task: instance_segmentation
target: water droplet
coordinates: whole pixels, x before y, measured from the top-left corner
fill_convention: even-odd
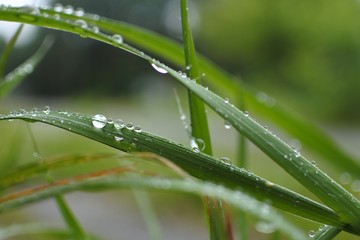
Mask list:
[[[162,68],[158,66],[154,63],[151,63],[151,66],[158,72],[164,74],[168,73],[168,71],[163,68]]]
[[[256,223],[255,227],[257,231],[265,234],[269,234],[274,232],[275,230],[275,226],[274,224],[270,222],[261,221]]]
[[[104,115],[100,114],[96,114],[92,119],[92,123],[95,128],[102,129],[104,126],[105,128],[106,122],[107,124],[107,119]]]
[[[43,111],[45,114],[49,114],[50,112],[50,107],[49,106],[45,106]]]
[[[249,112],[247,111],[245,111],[243,112],[245,116],[249,116]]]
[[[134,130],[134,125],[132,123],[128,123],[128,125],[127,123],[125,127],[129,130]]]
[[[87,22],[81,19],[76,19],[78,20],[75,20],[74,24],[84,29],[85,28],[89,27],[88,26]]]
[[[116,129],[119,130],[125,127],[125,124],[123,120],[119,119],[118,119],[114,121],[114,124],[113,124]]]
[[[114,136],[115,141],[119,142],[123,140],[123,137],[118,136]]]
[[[316,234],[314,230],[310,230],[308,234],[310,238],[313,238],[315,235]]]
[[[134,131],[138,133],[141,133],[142,131],[141,127],[137,126],[135,128],[134,126]]]
[[[220,160],[227,165],[230,165],[231,164],[231,160],[227,157],[221,157]]]
[[[360,180],[356,180],[352,182],[351,186],[351,190],[354,192],[360,192]]]
[[[198,138],[199,139],[195,139],[197,145],[200,151],[203,151],[205,148],[205,143],[202,139]]]
[[[27,64],[25,65],[24,65],[23,69],[26,74],[29,74],[33,72],[33,68],[34,69],[32,64]]]
[[[227,97],[226,99],[225,97],[224,102],[228,104],[229,103],[229,99]]]
[[[191,68],[191,66],[189,64],[188,67],[187,65],[185,69],[189,71]]]
[[[99,33],[99,28],[96,26],[92,26],[90,30],[94,33],[96,34]]]
[[[73,14],[74,10],[73,6],[69,5],[66,5],[63,10],[64,13],[67,14]]]
[[[56,3],[54,6],[54,11],[57,12],[62,12],[64,8],[62,4],[60,3]]]
[[[40,12],[38,8],[33,6],[22,6],[24,7],[20,7],[19,11],[20,9],[21,12],[33,14],[40,14]]]
[[[314,166],[318,165],[317,164],[317,162],[315,161],[311,161],[311,164]]]
[[[80,17],[84,15],[84,13],[85,13],[83,8],[76,8],[74,13],[76,16],[80,16]]]
[[[40,154],[37,152],[33,152],[33,154],[32,154],[34,158],[39,159],[40,158]]]
[[[111,38],[112,38],[112,40],[119,44],[122,44],[123,42],[123,37],[122,36],[118,34],[114,34]]]
[[[347,172],[343,172],[343,174],[342,172],[339,178],[340,182],[340,183],[346,185],[351,183],[352,179],[352,178],[351,174]]]
[[[227,121],[225,121],[224,125],[225,129],[230,129],[232,125],[230,125],[232,124]]]

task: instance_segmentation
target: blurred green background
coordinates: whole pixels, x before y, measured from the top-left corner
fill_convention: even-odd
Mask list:
[[[307,0],[279,0],[275,2],[264,0],[201,0],[190,2],[190,12],[197,49],[219,65],[252,86],[276,98],[281,103],[315,121],[326,123],[321,126],[331,133],[344,148],[359,156],[359,130],[355,129],[360,119],[360,73],[360,2],[356,0],[311,1]],[[141,126],[148,131],[187,144],[188,140],[179,117],[173,90],[176,83],[167,76],[156,73],[148,63],[122,51],[98,42],[69,34],[45,29],[38,29],[37,36],[33,41],[18,46],[11,57],[7,71],[16,67],[36,50],[45,36],[50,33],[56,35],[56,42],[44,60],[29,78],[8,98],[2,101],[0,107],[2,112],[14,109],[48,105],[52,108],[93,114],[100,113],[113,118],[121,118]],[[64,5],[71,4],[97,14],[135,24],[168,36],[181,43],[180,15],[177,0],[106,0],[98,1],[79,0],[75,1],[60,1]],[[178,195],[156,197],[157,209],[161,214],[160,220],[164,226],[165,235],[179,232],[179,239],[207,239],[200,203],[189,199],[184,200]],[[63,131],[35,123],[32,128],[41,152],[44,156],[85,152],[110,152],[110,148]],[[251,161],[249,168],[257,174],[297,191],[312,196],[265,156],[250,145],[249,157]],[[211,128],[216,157],[226,156],[233,159],[236,151],[236,136],[233,130],[224,130],[224,121],[209,110]],[[36,161],[28,132],[21,122],[18,130],[11,121],[0,126],[3,135],[9,142],[0,146],[0,156],[4,157],[18,134],[23,135],[24,144],[19,144],[19,160],[24,161]],[[108,216],[122,200],[131,207],[115,214],[123,215],[131,221],[119,224],[124,232],[142,224],[140,215],[135,222],[133,212],[137,213],[131,195],[114,196],[110,194],[113,204]],[[82,209],[83,201],[76,203],[75,199],[73,204],[89,230],[100,227],[85,215],[89,208]],[[339,173],[319,160],[319,166],[338,180]],[[264,119],[258,121],[266,125],[288,142],[292,139],[273,127]],[[178,204],[179,200],[188,203],[183,214],[170,203]],[[140,239],[147,235],[145,230],[132,229],[129,236],[141,232]],[[20,218],[32,218],[35,211],[22,213]],[[306,222],[304,229],[314,229],[315,224]],[[6,43],[3,37],[0,41],[0,53]],[[0,223],[7,224],[9,217],[5,214]],[[169,220],[181,216],[172,226]],[[343,239],[351,239],[348,234],[342,232]],[[77,201],[85,195],[72,195]],[[85,196],[91,201],[97,195]],[[105,216],[101,228],[107,226]],[[33,218],[44,219],[40,213]],[[50,204],[52,211],[56,212],[55,207]],[[37,210],[45,208],[39,204]],[[306,155],[314,158],[304,149]],[[181,222],[185,226],[176,227]],[[183,233],[186,228],[189,236]],[[163,205],[170,200],[169,205]],[[304,223],[301,219],[295,220]]]

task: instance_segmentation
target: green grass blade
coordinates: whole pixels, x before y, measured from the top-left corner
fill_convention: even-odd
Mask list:
[[[62,196],[61,195],[58,195],[54,196],[56,203],[65,221],[72,233],[72,237],[77,240],[88,240],[89,238],[79,223]]]
[[[330,209],[302,196],[266,180],[247,171],[220,161],[208,155],[201,153],[196,153],[192,150],[179,144],[143,131],[136,131],[130,126],[119,129],[120,125],[115,122],[115,125],[104,123],[104,128],[100,129],[93,126],[93,116],[66,112],[44,111],[33,111],[31,112],[18,112],[6,116],[2,116],[0,120],[17,119],[21,119],[32,122],[36,121],[48,124],[79,134],[83,136],[103,143],[126,152],[135,152],[140,151],[156,153],[168,159],[188,172],[192,175],[201,179],[222,183],[231,188],[240,188],[260,199],[271,201],[272,205],[284,210],[300,216],[330,225],[337,226],[351,232],[358,231],[355,226],[348,225],[340,219],[338,215]],[[116,140],[121,138],[121,142]]]
[[[31,13],[28,8],[23,11],[19,8],[4,7],[0,9],[0,20],[20,22],[46,27],[59,29],[70,32],[75,32],[85,37],[91,37],[100,41],[108,42],[106,39],[97,37],[85,30],[80,28],[74,31],[76,24],[65,24],[63,21],[68,19],[73,20],[80,19],[96,26],[105,31],[112,33],[122,34],[128,42],[132,42],[144,49],[150,51],[172,63],[179,66],[183,66],[184,53],[181,45],[156,33],[133,25],[101,17],[101,18],[96,17],[92,14],[86,14],[82,17],[56,12],[52,10],[40,9],[40,12],[45,13],[50,15],[50,17],[45,17],[36,13]],[[285,130],[301,141],[303,145],[322,156],[330,163],[345,171],[351,173],[355,176],[359,176],[360,168],[360,164],[355,159],[345,152],[325,133],[316,127],[310,122],[285,109],[278,103],[269,102],[258,98],[259,94],[263,94],[242,83],[240,88],[244,95],[244,99],[250,107],[260,114],[278,124],[278,126]],[[240,92],[239,80],[223,71],[213,63],[200,55],[198,55],[198,59],[201,71],[205,73],[207,81],[220,92],[224,94],[231,99],[236,99]],[[55,14],[62,17],[59,20],[53,19]],[[142,56],[140,52],[137,56]]]
[[[227,215],[220,200],[210,198],[205,196],[203,200],[206,209],[206,213],[208,220],[210,239],[217,240],[233,239],[231,225],[230,216],[228,212]],[[204,149],[198,149],[209,155],[212,155],[212,148],[207,118],[205,110],[205,105],[195,94],[188,90],[191,125],[191,131],[192,137],[198,141],[200,138],[204,145]],[[180,0],[181,18],[182,28],[184,47],[186,71],[188,76],[199,84],[201,84],[201,73],[198,65],[194,43],[190,26],[188,19],[188,11],[187,0]]]
[[[18,207],[47,198],[66,193],[71,191],[92,189],[127,188],[154,189],[170,191],[175,191],[200,195],[205,195],[225,201],[232,205],[237,209],[241,209],[255,217],[267,222],[271,222],[274,226],[292,239],[305,239],[304,233],[285,220],[268,205],[257,201],[242,192],[228,189],[219,185],[204,182],[193,179],[176,179],[160,177],[149,177],[138,175],[137,176],[124,174],[115,176],[91,177],[83,178],[85,177],[71,178],[71,184],[68,184],[68,181],[61,180],[50,185],[41,187],[36,189],[25,190],[25,192],[16,193],[9,198],[10,200],[4,200],[4,198],[0,198],[0,211]]]
[[[317,231],[313,237],[311,238],[314,240],[330,240],[334,238],[336,236],[341,232],[341,229],[330,226],[324,226],[320,229],[322,230]]]
[[[147,226],[147,227],[149,234],[149,239],[152,240],[160,240],[162,239],[161,234],[161,229],[153,207],[152,206],[151,201],[147,193],[143,191],[138,190],[134,190],[133,193],[136,201],[138,205],[143,216],[144,221]]]
[[[263,126],[259,124],[245,113],[234,107],[231,103],[192,81],[192,79],[184,78],[175,71],[162,64],[160,67],[164,68],[176,79],[186,87],[190,89],[206,102],[210,107],[226,120],[232,124],[239,132],[245,136],[279,165],[308,189],[339,214],[345,221],[354,226],[360,226],[360,202],[351,194],[326,174],[316,167],[316,162],[311,162],[302,156],[299,152],[292,148],[270,132]]]
[[[239,92],[243,92],[244,99],[252,110],[276,123],[280,128],[285,130],[302,142],[302,144],[318,154],[332,164],[343,170],[351,173],[355,176],[359,176],[360,170],[360,165],[357,160],[348,154],[325,133],[309,121],[282,107],[280,103],[275,103],[266,101],[258,96],[265,94],[255,90],[243,83],[239,84],[240,80],[228,74],[219,67],[204,57],[198,54],[198,59],[201,71],[205,73],[207,82],[212,85],[215,89],[229,98],[235,100],[239,96]],[[89,15],[85,15],[83,19],[109,32],[122,34],[127,40],[141,47],[141,48],[151,52],[170,62],[179,66],[183,66],[184,54],[182,50],[182,46],[170,39],[148,30],[126,23],[105,18],[95,19]],[[75,19],[77,16],[64,16],[70,19]]]
[[[29,75],[30,75],[35,67],[36,67],[46,54],[52,45],[53,43],[53,39],[51,38],[46,38],[36,53],[22,64],[6,76],[2,82],[0,82],[0,99],[8,94],[22,81]]]
[[[38,224],[23,224],[21,225],[14,225],[6,227],[2,227],[0,230],[0,240],[5,240],[12,239],[16,237],[29,237],[29,235],[34,235],[51,237],[51,239],[55,238],[56,239],[66,239],[70,237],[71,233],[68,231],[56,228],[53,228]]]
[[[4,77],[5,69],[6,64],[11,53],[20,34],[21,33],[24,26],[24,24],[21,24],[13,36],[5,47],[0,57],[0,78],[2,78]]]

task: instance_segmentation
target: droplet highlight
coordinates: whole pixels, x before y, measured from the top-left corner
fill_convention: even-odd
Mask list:
[[[100,129],[104,128],[107,122],[107,119],[104,115],[100,114],[96,114],[92,119],[92,123],[94,127]]]

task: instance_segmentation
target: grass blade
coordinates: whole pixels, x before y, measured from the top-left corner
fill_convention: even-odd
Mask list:
[[[17,85],[29,75],[32,73],[34,68],[36,67],[46,54],[52,45],[53,43],[53,39],[48,37],[44,41],[36,53],[22,64],[6,76],[2,82],[0,82],[0,98],[4,97],[5,96],[11,92]]]
[[[160,224],[159,223],[153,208],[151,204],[151,201],[147,193],[143,191],[137,190],[133,190],[133,194],[142,214],[149,233],[149,239],[152,240],[160,240],[162,239],[161,234]]]
[[[5,48],[3,51],[3,52],[0,57],[0,78],[3,78],[5,71],[5,67],[9,57],[14,47],[16,42],[22,31],[23,30],[24,24],[21,24],[13,36],[5,47]]]
[[[94,177],[84,176],[75,177],[70,180],[61,180],[52,184],[26,190],[23,192],[19,192],[5,198],[0,198],[0,211],[3,210],[17,207],[47,198],[77,190],[120,188],[129,188],[154,189],[172,191],[177,191],[199,195],[205,195],[224,200],[238,209],[241,209],[258,218],[271,223],[277,228],[292,239],[305,239],[303,232],[299,230],[283,218],[267,205],[259,202],[239,191],[233,191],[219,185],[188,179],[175,179],[160,177],[149,177],[138,175],[138,176],[122,174],[115,176],[98,176]]]
[[[225,212],[223,205],[220,200],[214,199],[204,196],[203,201],[206,208],[206,214],[208,219],[210,239],[218,240],[233,239],[231,225],[230,214]],[[194,94],[190,91],[188,91],[191,123],[191,132],[192,136],[195,140],[194,142],[201,140],[204,145],[204,149],[198,149],[209,155],[212,155],[212,148],[207,118],[204,103]],[[188,13],[187,0],[180,0],[181,17],[183,38],[184,43],[185,63],[187,74],[190,78],[195,80],[198,84],[201,84],[201,74],[198,65],[194,43],[190,26],[188,19]],[[197,148],[203,148],[198,146],[197,146]]]
[[[143,131],[138,131],[130,130],[126,128],[118,129],[114,125],[105,123],[102,129],[95,128],[93,124],[93,116],[66,112],[54,112],[33,111],[27,112],[16,113],[1,117],[0,120],[15,119],[21,119],[32,122],[36,121],[52,125],[79,134],[83,136],[103,143],[126,152],[142,151],[155,153],[165,157],[188,172],[192,175],[201,179],[218,182],[235,189],[241,188],[259,199],[265,199],[270,200],[272,205],[284,210],[300,216],[330,225],[337,226],[347,231],[354,232],[358,231],[356,226],[347,225],[346,222],[342,221],[337,214],[328,208],[302,196],[266,180],[247,171],[220,161],[208,155],[201,153],[194,154],[193,150],[178,144]],[[116,137],[121,137],[122,141],[116,141]]]
[[[323,226],[320,230],[316,232],[312,239],[317,240],[330,240],[332,239],[341,232],[341,229],[330,226]]]

